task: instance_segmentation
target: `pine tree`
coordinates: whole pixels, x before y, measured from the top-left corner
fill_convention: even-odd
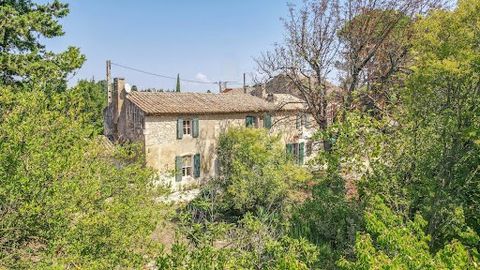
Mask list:
[[[180,78],[178,73],[177,75],[176,90],[176,92],[180,92]]]

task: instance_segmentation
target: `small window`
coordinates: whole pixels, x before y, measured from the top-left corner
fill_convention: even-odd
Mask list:
[[[254,116],[246,116],[246,127],[257,127],[257,118]]]
[[[299,153],[299,145],[300,144],[296,143],[294,144],[293,145],[293,156],[296,158],[294,159],[298,159]]]
[[[182,159],[182,176],[184,177],[188,176],[192,176],[192,156],[190,155],[186,156],[183,156]]]
[[[183,120],[183,134],[186,135],[191,135],[191,120]]]
[[[299,129],[299,131],[302,127],[303,122],[302,124],[302,122],[303,118],[301,114],[297,114],[296,119],[296,129]]]
[[[301,142],[303,143],[297,143],[287,144],[286,146],[287,154],[290,155],[297,164],[302,165],[304,162],[305,147],[305,143]]]

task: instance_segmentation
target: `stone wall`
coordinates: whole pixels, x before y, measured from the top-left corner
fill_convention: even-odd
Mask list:
[[[166,116],[147,116],[145,119],[145,127],[144,132],[146,161],[148,166],[155,168],[163,175],[163,181],[165,181],[177,190],[190,185],[201,184],[201,182],[207,180],[216,175],[216,149],[219,136],[223,132],[229,127],[240,126],[244,126],[246,114],[219,114],[215,115],[198,115]],[[175,169],[175,156],[193,155],[198,153],[201,157],[201,176],[198,180],[191,177],[184,177],[181,182],[176,182],[173,173]],[[191,119],[198,116],[199,122],[199,135],[196,139],[189,135],[183,135],[183,139],[177,139],[177,118]],[[261,115],[255,114],[247,114],[259,117]]]
[[[169,185],[176,190],[199,184],[215,176],[217,172],[217,162],[216,149],[219,136],[230,127],[235,127],[245,126],[245,119],[247,115],[256,116],[258,120],[258,128],[263,127],[263,113],[249,114],[226,114],[204,115],[196,115],[146,116],[143,136],[144,140],[146,159],[147,165],[158,170],[161,176],[161,181]],[[296,113],[292,112],[285,113],[272,117],[272,125],[271,134],[281,134],[281,139],[283,143],[307,142],[308,138],[304,136],[308,130],[304,128],[296,129]],[[175,156],[193,155],[198,153],[201,157],[201,177],[197,179],[190,177],[183,177],[181,182],[176,182],[174,177],[175,163]],[[198,116],[199,122],[199,135],[197,139],[185,134],[182,139],[177,139],[177,118],[191,119]],[[307,156],[304,157],[308,160]]]
[[[145,120],[144,112],[137,107],[137,106],[127,99],[123,104],[118,120],[117,131],[117,139],[122,142],[123,141],[143,141],[144,130]]]

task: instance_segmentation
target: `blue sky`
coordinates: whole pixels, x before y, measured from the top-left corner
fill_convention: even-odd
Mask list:
[[[65,36],[46,41],[48,48],[55,51],[60,51],[71,45],[78,46],[87,57],[87,61],[77,75],[71,79],[70,85],[83,78],[105,79],[105,60],[110,59],[114,62],[160,74],[175,76],[179,72],[182,79],[207,80],[211,81],[228,80],[241,82],[243,72],[250,73],[255,71],[255,64],[252,58],[269,49],[276,42],[281,41],[283,28],[280,18],[287,15],[287,1],[279,0],[247,0],[239,1],[203,0],[163,0],[159,1],[147,0],[142,1],[110,0],[84,0],[80,1],[67,1],[70,5],[70,15],[61,21],[66,32]],[[111,75],[125,77],[128,82],[142,88],[152,87],[174,89],[175,81],[146,75],[113,66]],[[201,84],[182,83],[182,88],[191,91],[217,90],[217,86]]]

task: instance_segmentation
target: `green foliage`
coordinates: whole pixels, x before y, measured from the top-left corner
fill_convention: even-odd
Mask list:
[[[173,247],[170,254],[162,254],[157,261],[159,269],[310,269],[318,262],[318,249],[300,236],[297,240],[287,235],[287,210],[293,202],[296,190],[311,176],[306,170],[294,164],[287,158],[285,150],[278,137],[269,136],[266,130],[247,128],[233,128],[222,135],[219,142],[220,177],[211,180],[203,190],[201,195],[180,212],[178,240]]]
[[[211,186],[207,187],[210,193],[215,193],[219,211],[225,213],[232,217],[236,216],[240,217],[249,212],[255,212],[262,209],[270,213],[275,212],[280,213],[287,206],[286,202],[291,201],[294,188],[299,186],[310,178],[310,174],[304,169],[294,164],[287,158],[284,147],[280,142],[278,137],[268,135],[267,131],[262,129],[242,128],[235,128],[227,131],[219,140],[218,156],[220,167],[220,177],[212,181]]]
[[[105,138],[96,136],[102,132],[102,111],[105,104],[105,91],[100,83],[81,81],[73,89],[66,91],[66,76],[80,66],[84,60],[77,48],[69,48],[66,52],[55,54],[46,50],[39,40],[64,34],[57,20],[68,14],[67,5],[55,1],[49,4],[36,4],[28,1],[2,1],[0,8],[0,185],[0,268],[27,269],[63,269],[68,268],[97,269],[110,269],[114,266],[128,268],[141,268],[153,256],[152,251],[158,249],[157,244],[149,237],[160,219],[158,206],[152,201],[158,191],[150,185],[154,172],[144,168],[144,160],[136,147],[115,147]]]
[[[342,256],[350,257],[353,252],[353,247],[355,239],[355,232],[362,228],[362,224],[361,217],[362,209],[353,198],[346,198],[345,184],[341,177],[330,176],[323,179],[312,188],[312,196],[295,210],[291,218],[290,233],[291,235],[298,238],[305,238],[319,247],[321,266],[325,269],[335,268],[335,262]]]
[[[99,135],[103,133],[103,111],[107,104],[107,91],[105,81],[93,82],[95,81],[80,80],[76,86],[68,90],[69,108],[68,115],[84,124],[84,126],[91,126],[95,129],[91,132],[96,135]]]
[[[0,187],[0,200],[2,207],[0,214],[1,242],[0,265],[17,268],[32,267],[35,262],[42,262],[41,267],[78,265],[85,268],[108,269],[111,265],[138,266],[145,262],[144,256],[155,247],[149,237],[158,219],[158,207],[151,205],[155,189],[151,187],[152,172],[143,168],[143,159],[134,159],[133,152],[117,151],[102,140],[91,138],[92,127],[64,112],[72,110],[67,104],[75,104],[76,96],[67,92],[47,95],[42,91],[23,92],[15,93],[8,88],[1,88],[0,101],[2,112],[0,119]]]
[[[341,269],[478,269],[479,265],[478,254],[475,249],[470,251],[458,241],[453,241],[440,250],[435,256],[431,254],[429,248],[430,237],[424,233],[427,222],[418,214],[411,220],[404,222],[402,217],[394,214],[383,202],[378,196],[370,204],[365,214],[366,228],[367,232],[358,234],[355,246],[356,254],[356,260],[352,262],[345,259],[340,260],[338,263]]]
[[[68,5],[55,0],[51,3],[37,4],[28,0],[22,1],[8,0],[2,2],[0,6],[0,85],[16,85],[21,87],[15,90],[25,89],[29,90],[34,87],[47,91],[56,91],[65,90],[67,75],[82,65],[85,59],[80,53],[78,48],[70,47],[65,51],[57,54],[46,50],[40,42],[40,38],[51,38],[63,35],[62,27],[57,20],[64,17],[69,13]]]
[[[158,269],[311,269],[317,261],[318,252],[315,247],[304,240],[293,239],[286,236],[278,235],[276,229],[260,218],[247,214],[236,226],[208,223],[200,230],[193,229],[189,226],[183,228],[190,231],[182,233],[190,238],[196,241],[177,241],[173,246],[170,254],[164,254],[157,259]]]
[[[413,143],[412,160],[416,166],[412,170],[412,183],[409,188],[415,199],[415,204],[425,215],[429,222],[428,233],[431,234],[434,248],[440,247],[454,238],[459,238],[459,232],[468,230],[468,226],[480,233],[480,175],[478,164],[480,164],[480,147],[475,142],[477,135],[471,131],[480,129],[480,94],[477,89],[480,82],[478,35],[478,26],[480,22],[480,3],[476,1],[460,1],[458,7],[453,11],[437,11],[417,24],[418,35],[414,48],[416,63],[412,68],[414,72],[408,79],[404,98],[408,110],[404,116],[411,121],[405,127]],[[464,213],[466,223],[457,215],[458,209]]]
[[[405,76],[403,85],[399,86],[396,94],[398,104],[379,120],[360,112],[348,112],[344,122],[332,127],[329,132],[337,136],[333,154],[340,164],[341,173],[352,175],[361,200],[366,201],[377,195],[381,195],[387,205],[397,213],[407,219],[412,219],[419,210],[428,222],[425,232],[431,236],[430,247],[434,252],[456,239],[466,246],[479,248],[478,243],[465,236],[471,231],[480,232],[479,220],[480,212],[480,183],[479,179],[480,149],[478,143],[480,100],[478,89],[480,78],[479,74],[478,25],[480,21],[480,6],[478,1],[461,1],[455,10],[437,10],[415,23],[415,37],[412,41],[412,57],[411,73]]]

